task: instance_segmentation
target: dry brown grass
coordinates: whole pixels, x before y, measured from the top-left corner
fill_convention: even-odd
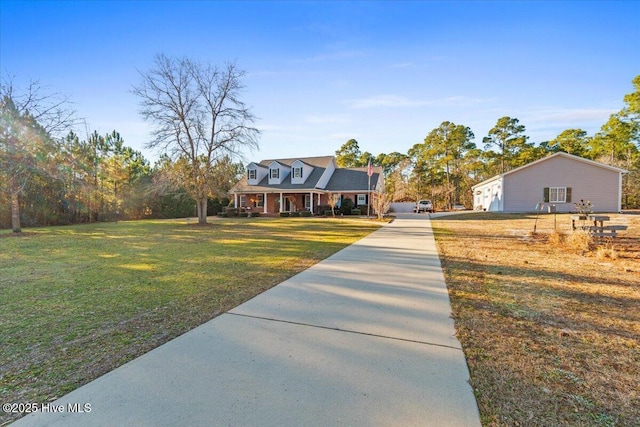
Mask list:
[[[628,230],[620,233],[617,239],[592,239],[571,231],[569,215],[558,215],[555,233],[553,215],[538,219],[537,233],[532,233],[535,216],[474,213],[433,219],[433,223],[451,297],[458,337],[464,347],[484,426],[548,426],[565,425],[596,426],[640,426],[640,249],[640,215],[612,215],[611,223],[628,225]]]
[[[549,244],[555,247],[563,247],[566,241],[566,234],[557,230],[555,230],[549,234],[548,239]]]
[[[614,260],[618,259],[618,253],[616,249],[614,244],[609,243],[607,244],[598,246],[596,250],[596,257],[600,260],[610,259]]]
[[[583,255],[591,249],[593,248],[594,240],[587,231],[577,230],[568,233],[564,241],[564,247],[569,251],[579,253]]]

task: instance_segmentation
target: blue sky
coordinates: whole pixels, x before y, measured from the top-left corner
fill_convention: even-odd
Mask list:
[[[138,115],[138,100],[129,90],[140,81],[138,72],[149,70],[157,53],[190,58],[221,65],[230,60],[246,71],[244,100],[252,106],[262,132],[259,150],[246,154],[247,160],[330,155],[349,139],[356,138],[362,151],[377,153],[405,152],[445,120],[471,127],[478,145],[501,116],[517,117],[534,143],[552,139],[565,128],[581,128],[593,135],[612,113],[621,109],[623,96],[632,91],[631,81],[640,71],[640,1],[435,2],[338,2],[84,1],[0,1],[0,73],[14,76],[17,87],[37,79],[50,90],[69,95],[79,116],[85,119],[90,131],[104,133],[117,129],[128,144],[153,159],[156,154],[144,148],[151,127]]]

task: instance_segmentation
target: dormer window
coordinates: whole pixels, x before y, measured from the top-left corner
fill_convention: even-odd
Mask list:
[[[273,179],[279,179],[279,172],[280,172],[278,168],[273,168],[275,169],[270,169],[270,178]]]
[[[257,172],[256,169],[249,169],[248,172],[248,179],[251,180],[256,180],[257,176]]]
[[[310,165],[305,163],[298,159],[291,164],[290,175],[291,173],[291,183],[295,185],[300,185],[304,184],[307,179],[311,174],[314,168]]]

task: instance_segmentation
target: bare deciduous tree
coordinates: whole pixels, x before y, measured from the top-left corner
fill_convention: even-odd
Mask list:
[[[38,81],[31,81],[25,91],[16,90],[11,77],[0,82],[0,190],[6,191],[10,197],[12,230],[17,233],[21,232],[20,209],[20,196],[33,173],[44,171],[49,168],[48,161],[53,150],[52,137],[69,129],[73,124],[75,112],[69,108],[68,98],[57,94],[43,94],[43,88]]]
[[[328,193],[328,203],[331,208],[332,215],[335,219],[335,209],[340,199],[340,194],[338,193]]]
[[[133,88],[133,93],[141,98],[141,116],[155,125],[153,139],[147,147],[162,149],[175,159],[179,158],[187,160],[189,182],[184,183],[190,194],[196,201],[199,224],[207,224],[207,198],[216,193],[214,166],[217,162],[226,156],[237,157],[240,147],[256,148],[260,131],[252,126],[256,119],[240,97],[244,87],[241,80],[245,73],[230,62],[222,68],[196,62],[187,58],[177,59],[160,54],[155,57],[155,68],[145,73],[141,73],[141,83]]]
[[[388,211],[392,202],[394,198],[394,193],[383,192],[381,193],[376,193],[373,198],[373,204],[375,212],[379,220],[381,220],[386,212]]]

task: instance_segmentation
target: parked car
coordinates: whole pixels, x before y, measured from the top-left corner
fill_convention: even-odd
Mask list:
[[[424,212],[433,212],[433,206],[431,201],[429,200],[419,200],[417,204],[415,210],[415,212],[419,213]]]

